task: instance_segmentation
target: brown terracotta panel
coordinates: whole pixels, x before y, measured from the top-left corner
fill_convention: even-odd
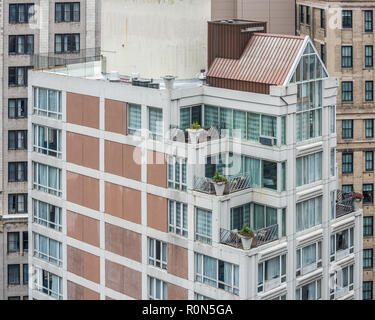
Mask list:
[[[68,262],[67,260],[68,271],[86,279],[94,282],[99,283],[100,281],[100,261],[99,257],[86,252],[68,245],[67,250]]]
[[[141,292],[142,288],[141,279],[141,273],[137,271],[113,262],[106,259],[106,287],[134,298],[137,299],[141,299]]]
[[[168,283],[168,299],[171,300],[187,300],[188,298],[188,290],[184,288]],[[169,266],[169,263],[168,264]]]
[[[83,117],[82,96],[78,94],[67,92],[66,98],[67,100],[66,104],[67,112],[67,122],[75,124],[82,125],[83,121],[82,122]]]
[[[123,155],[122,149],[122,145],[118,143],[105,140],[105,172],[120,176],[122,176],[122,170],[123,164],[122,153]]]
[[[156,196],[151,194],[147,194],[147,225],[152,228],[165,232],[168,232],[167,223],[167,199],[162,197]]]
[[[83,222],[82,215],[74,213],[70,211],[66,211],[67,229],[67,235],[72,238],[82,241],[83,241],[83,233],[82,235],[83,229]]]
[[[84,261],[83,254],[81,254],[80,250],[75,248],[68,245],[67,246],[67,270],[70,272],[82,277],[84,276]]]
[[[100,202],[99,195],[100,192],[99,187],[99,180],[91,177],[83,176],[83,206],[90,208],[94,210],[99,210],[99,200]]]
[[[97,170],[99,170],[99,139],[97,138],[87,136],[83,136],[83,143],[82,147],[83,151],[83,166]]]
[[[89,127],[99,129],[99,107],[100,101],[98,97],[84,95],[73,93],[67,92],[67,122],[75,124]]]
[[[84,278],[97,283],[100,283],[100,259],[98,256],[82,251],[84,255]]]
[[[109,288],[118,292],[124,293],[124,289],[122,285],[124,281],[124,276],[122,268],[123,267],[119,264],[106,260],[105,263],[105,271],[106,269],[105,276],[106,280],[105,281],[105,285],[108,289]]]
[[[83,166],[97,170],[99,170],[99,139],[75,133],[67,132],[67,161],[78,165]]]
[[[186,279],[188,279],[188,250],[182,247],[174,245],[170,243],[168,243],[168,273],[170,273],[176,276]]]
[[[141,262],[141,235],[135,232],[113,225],[106,223],[105,228],[106,226],[106,250],[110,251],[117,254],[136,261]]]
[[[126,135],[127,133],[126,128],[127,130],[127,116],[126,103],[119,101],[107,99],[105,101],[105,130],[112,132]]]
[[[114,184],[107,182],[105,182],[105,211],[106,213],[116,217],[123,218],[123,187],[119,185]]]
[[[68,280],[67,283],[67,290],[68,300],[100,300],[100,294],[87,288]]]
[[[123,266],[124,278],[123,276],[124,281],[123,285],[125,294],[139,300],[142,298],[142,279],[141,272],[136,271],[125,266]]]
[[[129,188],[123,187],[123,206],[124,210],[123,219],[139,224],[141,223],[141,191]]]
[[[122,167],[123,176],[130,179],[134,180],[141,181],[141,149],[133,146],[127,145],[123,145],[123,169]]]
[[[83,96],[82,101],[83,99],[83,125],[89,127],[99,129],[99,113],[100,99],[97,97],[87,96]]]
[[[83,204],[83,176],[72,172],[67,171],[67,200],[70,202],[75,203],[81,205]]]
[[[167,166],[166,162],[165,155],[162,153],[157,152],[148,150],[147,157],[147,183],[150,184],[165,188],[167,187]]]
[[[67,162],[73,163],[79,165],[83,165],[83,156],[82,139],[79,138],[82,136],[71,132],[66,132],[66,142]]]

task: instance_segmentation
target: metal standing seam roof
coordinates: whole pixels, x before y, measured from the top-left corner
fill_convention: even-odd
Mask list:
[[[254,33],[247,45],[244,51],[239,59],[216,58],[208,72],[207,77],[227,79],[251,82],[273,85],[282,85],[294,63],[306,37],[298,36],[291,36],[274,34]]]

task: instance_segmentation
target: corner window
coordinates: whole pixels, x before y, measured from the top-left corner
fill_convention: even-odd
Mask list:
[[[33,102],[34,104],[33,109],[33,113],[39,115],[48,117],[60,120],[62,119],[62,92],[58,91],[41,88],[34,87],[33,92]]]
[[[263,263],[258,264],[258,292],[263,292],[268,291],[280,285],[286,281],[286,255],[282,255],[263,262]]]

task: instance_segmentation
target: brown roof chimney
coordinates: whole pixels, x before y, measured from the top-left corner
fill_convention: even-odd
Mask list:
[[[208,69],[210,68],[212,63],[216,57],[235,59],[239,59],[249,40],[254,32],[267,32],[267,22],[262,22],[232,19],[234,20],[230,20],[208,21]]]

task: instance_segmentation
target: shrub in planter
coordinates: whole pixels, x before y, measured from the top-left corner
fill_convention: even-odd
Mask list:
[[[251,247],[252,241],[254,237],[254,233],[252,229],[251,229],[245,224],[244,224],[242,229],[238,234],[241,239],[242,245],[244,250],[249,250]]]
[[[223,195],[225,188],[225,187],[228,182],[228,181],[225,176],[221,175],[217,172],[216,172],[213,178],[214,188],[215,186],[216,195],[221,196]]]
[[[198,143],[198,138],[200,134],[204,131],[198,123],[199,122],[194,122],[193,124],[192,122],[191,128],[187,129],[190,138],[190,142],[193,143]]]

